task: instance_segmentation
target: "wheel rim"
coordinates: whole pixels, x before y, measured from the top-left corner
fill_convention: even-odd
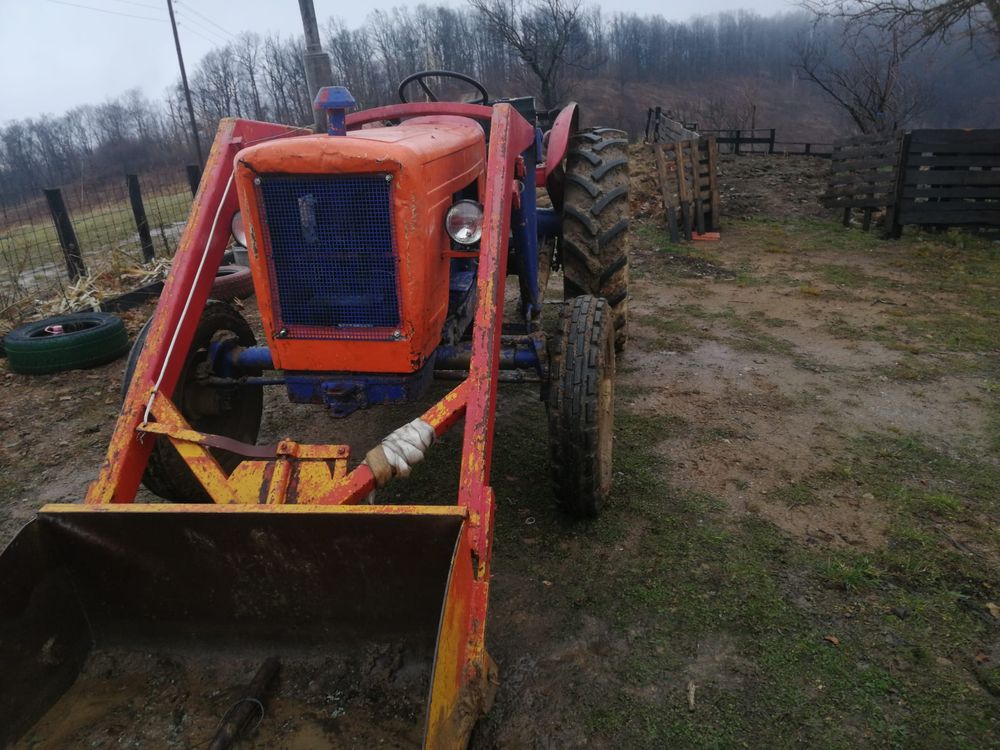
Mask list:
[[[54,336],[62,336],[96,328],[100,325],[100,321],[90,320],[82,321],[69,321],[59,324],[48,325],[30,333],[29,338],[50,338]]]

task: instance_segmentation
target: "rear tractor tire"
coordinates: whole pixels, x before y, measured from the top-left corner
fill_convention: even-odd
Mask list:
[[[578,132],[572,138],[568,148],[564,178],[560,256],[564,272],[564,295],[566,299],[588,294],[606,299],[612,311],[616,352],[623,352],[627,339],[628,296],[629,275],[628,262],[628,233],[630,218],[628,140],[625,131],[606,128],[592,128]]]
[[[566,512],[578,517],[594,517],[598,515],[611,490],[614,417],[615,340],[612,309],[605,300],[591,295],[582,295],[564,303],[559,334],[550,341],[550,380],[548,404],[550,466],[557,502]]]
[[[256,339],[247,321],[228,303],[209,299],[200,320],[172,399],[188,423],[197,431],[230,438],[245,443],[254,444],[257,439],[263,414],[263,393],[261,386],[239,385],[212,386],[205,382],[208,347],[217,336],[235,335],[240,346],[248,347],[256,345]],[[212,502],[210,497],[167,438],[159,436],[152,450],[142,482],[149,491],[170,502]],[[130,353],[123,378],[122,397],[124,401],[149,329],[150,320],[139,333]],[[212,449],[213,455],[227,474],[232,472],[243,458],[239,455],[219,449]]]

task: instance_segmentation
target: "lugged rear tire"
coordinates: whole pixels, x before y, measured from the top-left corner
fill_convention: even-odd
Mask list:
[[[624,351],[627,339],[628,297],[629,272],[628,265],[628,232],[630,219],[628,141],[625,131],[598,127],[580,131],[571,138],[567,155],[563,191],[562,226],[560,257],[564,272],[564,295],[567,300],[587,293],[605,299],[612,309],[615,333],[615,347],[618,352]]]
[[[263,387],[243,385],[219,387],[198,384],[198,369],[214,336],[221,333],[235,334],[241,347],[256,346],[256,339],[248,323],[236,309],[226,302],[209,300],[199,322],[172,400],[193,429],[253,444],[257,438],[263,414]],[[176,502],[209,503],[211,498],[167,438],[161,436],[156,438],[142,481],[148,490],[166,500]],[[151,321],[142,328],[130,352],[123,378],[121,395],[124,401]],[[219,398],[219,414],[198,413],[195,402],[204,403],[204,394],[195,391],[212,387],[214,396]],[[213,455],[227,474],[233,471],[243,458],[239,455],[218,449],[211,449]]]
[[[550,379],[548,407],[550,466],[557,503],[567,512],[577,517],[593,517],[598,515],[610,492],[612,480],[615,356],[612,310],[605,300],[589,295],[582,295],[564,303],[559,334],[550,340]]]

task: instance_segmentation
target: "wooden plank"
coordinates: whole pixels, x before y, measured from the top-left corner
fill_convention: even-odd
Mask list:
[[[894,175],[888,172],[873,175],[849,175],[831,176],[828,181],[828,189],[848,189],[856,187],[861,191],[870,190],[867,186],[880,186],[891,187],[895,184]]]
[[[832,158],[839,160],[846,160],[867,158],[881,155],[892,154],[896,152],[898,143],[894,142],[886,142],[878,144],[871,144],[861,147],[856,147],[837,149],[832,152]]]
[[[876,183],[872,182],[860,181],[855,183],[847,184],[829,184],[823,194],[826,195],[837,195],[872,194],[885,193],[890,194],[894,192],[895,188],[894,184],[884,180]]]
[[[968,168],[972,167],[989,168],[1000,168],[1000,155],[977,154],[971,155],[931,154],[916,153],[910,155],[907,162],[909,167],[928,166]]]
[[[945,170],[928,170],[906,169],[904,186],[925,185],[982,185],[987,186],[1000,185],[1000,170],[992,171]]]
[[[890,207],[886,218],[887,236],[896,239],[900,238],[902,234],[902,225],[900,218],[898,202],[904,188],[904,177],[906,170],[906,160],[910,150],[911,133],[904,133],[900,140],[898,165],[895,171],[897,180],[894,193],[896,197],[895,204]]]
[[[676,167],[678,191],[680,207],[681,220],[686,239],[691,239],[692,218],[691,213],[692,208],[684,163],[685,142],[678,142],[673,153]]]
[[[882,199],[856,199],[844,198],[842,199],[822,199],[821,202],[824,207],[831,208],[890,208],[893,202]]]
[[[871,170],[876,171],[883,169],[891,170],[895,164],[896,153],[869,159],[844,161],[833,161],[831,165],[831,171],[834,173],[863,171]]]
[[[904,198],[901,202],[904,207],[929,207],[942,210],[1000,210],[1000,200],[982,200],[946,198],[942,199],[916,199]]]
[[[954,225],[963,224],[967,225],[1000,226],[1000,209],[994,210],[961,209],[953,210],[941,210],[938,204],[921,204],[923,205],[935,205],[935,210],[920,208],[900,208],[900,224],[931,224]]]
[[[876,135],[867,134],[863,135],[852,136],[836,140],[834,145],[845,146],[860,145],[887,140],[896,140],[898,136]]]
[[[700,171],[698,163],[700,147],[699,143],[691,141],[690,158],[693,194],[695,209],[695,219],[698,233],[703,234],[706,230],[704,213],[705,213],[704,202],[702,196],[703,189]]]
[[[995,186],[972,186],[909,188],[905,194],[905,198],[917,198],[921,197],[932,198],[954,198],[977,199],[989,199],[996,200],[1000,199],[1000,185]]]
[[[972,129],[968,130],[950,129],[921,129],[911,131],[911,149],[934,150],[927,148],[929,144],[941,144],[945,146],[961,145],[980,146],[993,146],[1000,153],[1000,129]]]
[[[1000,143],[972,143],[950,142],[928,142],[917,145],[911,146],[911,153],[971,154],[997,155],[1000,151]]]
[[[707,153],[709,169],[709,182],[710,196],[709,200],[711,213],[710,231],[719,231],[721,222],[721,196],[718,181],[718,145],[714,136],[709,136],[707,146]],[[773,130],[771,136],[773,144]]]
[[[668,168],[667,158],[664,154],[665,150],[659,143],[655,149],[656,159],[662,197],[664,204],[666,222],[671,242],[676,243],[680,240],[677,220],[677,192],[673,188],[676,177]]]

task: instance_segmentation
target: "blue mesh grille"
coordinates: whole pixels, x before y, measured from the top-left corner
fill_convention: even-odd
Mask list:
[[[390,183],[384,174],[316,176],[288,175],[262,175],[259,195],[269,243],[272,293],[278,302],[277,318],[289,338],[391,339],[400,322],[397,282],[397,261],[394,250],[390,200]]]

